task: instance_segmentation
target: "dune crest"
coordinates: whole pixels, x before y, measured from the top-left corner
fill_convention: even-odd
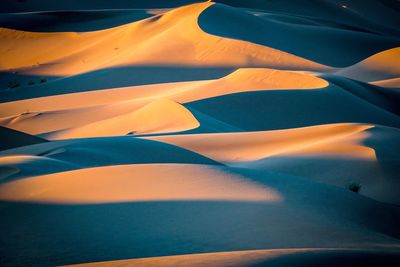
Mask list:
[[[252,132],[187,135],[166,136],[144,137],[148,139],[160,141],[179,146],[196,152],[218,161],[226,163],[231,163],[245,161],[252,161],[268,157],[279,155],[318,155],[322,156],[327,155],[334,155],[342,157],[376,159],[374,150],[361,144],[361,142],[368,134],[363,131],[373,127],[372,125],[352,124],[334,124],[282,130]]]
[[[248,67],[272,67],[309,70],[322,70],[328,68],[322,65],[282,51],[253,43],[211,35],[202,31],[198,24],[198,17],[206,9],[215,3],[206,2],[182,7],[136,22],[109,29],[91,32],[77,33],[73,32],[57,33],[36,33],[13,30],[3,28],[0,32],[0,52],[2,56],[0,60],[0,70],[16,70],[20,73],[38,75],[61,76],[75,75],[93,70],[118,66],[141,65],[213,66]]]
[[[178,132],[197,128],[200,124],[190,111],[181,105],[173,101],[166,99],[159,99],[148,104],[138,110],[125,114],[98,121],[79,127],[64,130],[48,134],[46,137],[50,139],[60,139],[89,137],[112,136],[161,133]]]
[[[0,125],[33,134],[45,134],[44,138],[55,139],[85,137],[123,135],[133,132],[140,134],[176,132],[197,128],[199,124],[186,108],[174,102],[186,103],[218,96],[242,92],[270,90],[296,90],[324,88],[330,84],[325,80],[310,73],[277,70],[265,68],[244,68],[236,71],[222,78],[214,80],[173,83],[110,89],[45,97],[9,102],[0,104],[0,114],[9,115],[0,119]],[[22,112],[28,109],[36,112]]]
[[[231,93],[260,90],[299,89],[313,89],[324,88],[330,84],[325,80],[311,73],[304,72],[288,71],[265,68],[240,68],[230,74],[219,79],[199,81],[178,82],[122,87],[50,96],[6,102],[0,104],[0,116],[4,117],[23,113],[27,110],[34,111],[49,111],[81,108],[90,107],[132,100],[137,102],[141,101],[149,103],[153,100],[160,98],[168,98],[181,103],[203,99]]]
[[[386,50],[371,56],[364,60],[352,66],[343,69],[338,71],[337,74],[350,78],[366,82],[373,82],[378,85],[381,83],[385,84],[384,80],[389,80],[396,79],[400,78],[400,47]],[[396,87],[398,84],[396,81]]]

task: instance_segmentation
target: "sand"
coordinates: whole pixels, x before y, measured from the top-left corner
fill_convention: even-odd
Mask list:
[[[0,192],[0,266],[369,266],[400,266],[400,196],[399,192],[400,102],[400,19],[398,4],[385,0],[357,1],[250,1],[224,0],[193,3],[189,0],[159,1],[96,0],[80,1],[6,1],[0,8]]]

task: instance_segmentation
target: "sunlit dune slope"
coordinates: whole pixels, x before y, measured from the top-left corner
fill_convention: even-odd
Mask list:
[[[160,141],[179,146],[232,166],[237,166],[255,169],[274,171],[303,177],[316,181],[345,188],[352,183],[359,183],[363,186],[360,194],[387,203],[400,204],[397,190],[399,186],[398,175],[399,158],[395,150],[400,146],[400,133],[397,128],[393,128],[363,124],[333,124],[310,127],[270,131],[231,133],[180,135],[145,137],[148,139]]]
[[[383,51],[372,56],[354,65],[344,69],[337,72],[337,74],[354,79],[367,82],[375,82],[378,86],[379,83],[386,84],[385,80],[398,79],[400,76],[400,47],[399,47]],[[398,82],[394,85],[398,86]]]
[[[199,123],[183,107],[171,101],[185,103],[233,93],[251,91],[279,90],[314,89],[328,87],[328,82],[309,73],[294,72],[260,68],[250,68],[246,69],[240,69],[220,79],[215,80],[174,83],[154,85],[119,88],[54,96],[9,102],[0,104],[0,114],[7,116],[0,119],[0,125],[34,134],[50,133],[44,136],[51,139],[60,139],[64,138],[113,135],[124,135],[131,132],[142,133],[153,133],[181,131],[196,128]],[[160,100],[167,98],[173,101]],[[62,130],[62,132],[53,132]]]
[[[285,266],[310,266],[314,264],[322,264],[325,266],[336,266],[351,267],[361,260],[368,261],[368,266],[373,267],[379,267],[384,260],[386,266],[396,267],[400,259],[396,251],[385,251],[382,249],[376,249],[366,250],[354,248],[355,249],[315,248],[301,248],[297,249],[285,249],[235,251],[210,253],[181,255],[133,259],[86,263],[70,265],[67,265],[71,267],[101,267],[109,266],[113,267],[146,266],[158,267],[165,266],[197,267],[206,266],[214,267],[227,266],[235,267],[252,266],[268,266],[272,267]]]
[[[139,201],[196,200],[249,201],[280,201],[279,193],[260,185],[244,180],[240,176],[227,173],[217,168],[203,165],[165,164],[136,164],[87,169],[53,174],[22,179],[6,183],[0,184],[0,199],[4,201],[17,201],[59,203],[93,203]]]
[[[60,131],[45,136],[50,139],[61,139],[81,137],[116,136],[118,135],[139,134],[147,134],[175,132],[183,131],[193,129],[198,127],[199,123],[193,115],[184,107],[177,103],[167,99],[160,99],[146,105],[138,110],[131,113],[121,115],[107,119],[94,122],[83,126]]]
[[[251,161],[278,155],[318,155],[322,156],[327,155],[333,155],[343,157],[353,157],[360,158],[375,159],[375,154],[373,149],[362,145],[362,140],[368,136],[365,130],[372,128],[372,125],[352,124],[335,124],[331,125],[327,125],[283,130],[252,132],[190,135],[179,135],[147,137],[147,139],[160,141],[176,145],[196,152],[218,161],[226,163],[231,163],[243,161]]]
[[[400,199],[396,190],[399,186],[398,173],[399,158],[395,152],[400,143],[400,133],[396,128],[392,128],[362,124],[333,124],[310,127],[271,131],[233,133],[180,135],[147,137],[146,138],[176,145],[191,150],[220,162],[235,166],[273,171],[300,176],[316,181],[338,186],[344,188],[353,182],[362,184],[361,194],[383,202],[399,204]]]
[[[378,80],[380,81],[370,82],[370,83],[378,86],[392,88],[400,88],[400,78],[392,78],[394,79]]]
[[[16,70],[25,74],[63,76],[77,74],[101,68],[132,65],[173,65],[196,66],[221,66],[244,67],[254,66],[274,67],[294,69],[324,69],[325,67],[319,64],[279,50],[243,41],[219,37],[205,33],[200,29],[197,21],[200,13],[214,3],[208,2],[186,6],[140,21],[114,28],[99,31],[82,33],[71,32],[57,33],[39,33],[18,31],[4,28],[0,30],[0,52],[2,56],[0,62],[0,70]]]
[[[326,87],[329,82],[310,73],[286,71],[264,68],[241,68],[219,79],[204,81],[199,81],[168,83],[155,84],[139,86],[133,86],[92,91],[66,94],[15,101],[0,103],[0,114],[2,117],[19,114],[27,111],[36,112],[50,111],[81,108],[114,103],[125,101],[148,103],[159,98],[169,98],[181,103],[237,92],[262,90],[285,89],[313,89]]]

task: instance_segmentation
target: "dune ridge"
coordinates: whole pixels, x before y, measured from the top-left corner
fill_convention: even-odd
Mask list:
[[[156,1],[98,0],[21,1],[5,0],[0,7],[0,247],[0,266],[11,266],[321,266],[400,266],[400,213],[399,174],[400,122],[399,91],[400,7],[392,0],[350,1],[329,0],[319,1],[300,0],[296,1],[220,0],[195,3],[191,0]]]
[[[338,71],[337,74],[354,79],[366,82],[382,83],[385,80],[398,79],[400,76],[400,67],[398,63],[400,59],[400,47],[386,50],[371,56],[360,62],[352,66],[343,69]]]
[[[278,155],[325,155],[336,155],[346,157],[364,158],[374,160],[375,156],[374,150],[368,147],[362,145],[362,139],[369,135],[363,131],[373,127],[373,125],[352,124],[334,124],[330,125],[325,125],[284,130],[252,132],[211,134],[164,136],[148,137],[146,139],[156,140],[183,147],[224,163],[231,163],[243,161],[250,161]]]
[[[124,135],[147,134],[164,133],[184,131],[196,128],[200,125],[194,116],[185,108],[176,102],[166,99],[161,99],[152,102],[134,112],[91,123],[84,126],[55,132],[54,134],[51,133],[45,136],[50,139],[63,139],[81,137],[89,137],[112,136]]]
[[[140,133],[158,133],[162,130],[144,130],[135,129],[140,120],[136,117],[145,110],[139,111],[154,102],[160,107],[153,110],[154,115],[165,113],[161,109],[160,99],[166,98],[181,103],[205,99],[217,96],[249,91],[279,90],[315,89],[327,87],[328,83],[323,79],[308,73],[275,70],[263,68],[257,69],[240,69],[222,78],[215,80],[188,82],[121,88],[38,98],[4,103],[0,104],[0,114],[9,115],[0,119],[0,125],[34,134],[40,134],[49,133],[42,136],[52,139],[76,137],[102,136],[116,134],[123,135],[133,131]],[[173,128],[162,131],[166,132],[188,130],[198,126],[195,121],[185,124],[186,119],[182,119],[182,125],[175,124]],[[167,110],[178,110],[170,105],[164,108],[172,118],[173,111]],[[94,127],[99,134],[89,133]],[[109,127],[113,124],[121,125],[117,127]],[[157,122],[145,122],[149,125]],[[23,112],[26,108],[31,112]],[[97,102],[90,101],[95,98]],[[56,107],[60,110],[52,110]],[[182,111],[182,115],[187,113]]]
[[[227,66],[237,67],[250,66],[264,67],[279,66],[288,68],[317,69],[325,69],[323,65],[274,49],[242,41],[222,38],[206,34],[198,27],[197,18],[201,12],[213,4],[211,1],[182,7],[141,21],[109,29],[92,32],[82,33],[67,32],[63,33],[37,33],[12,30],[3,28],[0,35],[2,39],[0,50],[3,54],[0,64],[0,70],[16,70],[21,69],[21,73],[27,74],[60,76],[73,75],[90,71],[94,69],[135,64],[139,65],[146,64],[176,65]],[[34,49],[38,51],[46,51],[46,53],[26,55],[28,51],[23,49]],[[183,25],[190,25],[189,29],[182,30]],[[191,40],[197,40],[194,49]],[[221,49],[214,50],[215,46]],[[164,46],[158,46],[161,42]],[[133,38],[134,42],[128,41]]]

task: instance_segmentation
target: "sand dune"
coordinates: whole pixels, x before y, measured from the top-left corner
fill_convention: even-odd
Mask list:
[[[387,266],[397,266],[400,260],[395,252],[388,252],[377,250],[340,249],[321,249],[305,248],[303,249],[287,249],[265,250],[255,250],[197,254],[146,258],[114,261],[98,262],[69,265],[67,266],[85,267],[96,266],[117,266],[121,267],[130,266],[200,266],[236,266],[261,266],[265,265],[272,266],[304,266],[314,264],[322,264],[325,266],[352,266],[361,260],[368,261],[367,266],[374,267],[378,267],[383,260]]]
[[[19,171],[8,176],[8,180],[69,170],[91,167],[131,164],[166,163],[173,163],[196,164],[218,165],[220,164],[205,157],[187,150],[174,146],[157,142],[130,137],[110,137],[106,138],[95,138],[75,139],[62,141],[50,142],[7,150],[0,152],[1,159],[0,166],[3,168],[7,166]]]
[[[193,129],[198,127],[199,123],[193,115],[189,111],[179,104],[167,99],[161,99],[150,103],[134,112],[91,123],[81,127],[73,128],[47,135],[46,137],[50,139],[61,139],[81,137],[115,136],[120,135],[147,134],[161,133],[178,132]]]
[[[14,201],[75,204],[80,203],[97,203],[143,201],[192,200],[252,201],[280,201],[279,193],[260,185],[244,180],[239,176],[232,174],[228,174],[218,169],[199,165],[137,164],[87,169],[22,179],[2,184],[0,188],[0,199],[4,201]]]
[[[146,139],[156,140],[179,146],[220,162],[234,166],[244,167],[252,169],[271,170],[292,175],[302,176],[312,180],[337,186],[344,188],[353,182],[361,183],[364,187],[359,194],[384,202],[399,204],[400,200],[397,195],[398,182],[395,165],[399,158],[384,144],[390,144],[394,147],[398,147],[400,134],[396,129],[386,128],[379,126],[356,124],[333,124],[310,127],[271,131],[232,133],[177,135],[148,137]]]
[[[2,140],[0,143],[0,150],[3,150],[21,146],[27,146],[25,145],[35,144],[39,143],[46,142],[44,139],[17,131],[3,127],[0,127],[0,135]]]
[[[0,253],[0,266],[330,266],[400,266],[400,196],[399,192],[400,102],[400,9],[395,0],[343,1],[336,0],[310,1],[219,0],[195,3],[191,0],[154,1],[100,0],[19,1],[5,0],[0,7]]]
[[[12,251],[18,248],[25,250],[23,262],[29,264],[43,261],[42,257],[56,265],[124,259],[173,255],[225,251],[234,251],[255,248],[338,247],[358,247],[361,243],[363,248],[396,248],[398,229],[392,222],[397,219],[396,207],[374,201],[343,189],[317,183],[293,176],[286,176],[271,172],[229,168],[228,171],[247,180],[278,192],[282,201],[174,201],[156,201],[75,205],[13,202],[2,202],[3,211],[7,215],[0,222],[1,235],[6,244],[1,248],[9,261],[15,261]],[[228,187],[220,185],[209,192],[237,190],[240,196],[248,196],[246,186]],[[108,191],[113,192],[114,188],[125,192],[139,188],[122,188],[113,182]],[[60,254],[59,248],[53,244],[68,244],[68,255]],[[87,191],[93,188],[104,196],[109,195],[104,188],[97,189],[96,184],[91,184]],[[31,237],[21,244],[19,238],[10,238],[19,234]],[[85,185],[80,175],[80,181],[70,186],[75,189]],[[189,173],[189,180],[182,183],[191,182],[197,178]],[[147,191],[146,181],[138,197]],[[39,246],[42,254],[38,255],[34,248]],[[54,188],[62,189],[56,184],[62,181],[54,181]],[[207,177],[206,180],[214,184],[213,177]],[[371,220],[371,209],[374,213],[376,220]],[[173,186],[177,189],[183,189],[182,184]],[[203,187],[191,189],[199,193]],[[51,191],[42,191],[43,195],[47,194],[51,195]],[[61,183],[67,186],[68,177]],[[30,220],[24,220],[28,211]],[[27,200],[28,194],[19,195]],[[58,198],[66,196],[61,194],[53,197]],[[25,179],[34,181],[35,177]],[[150,168],[150,164],[143,168]],[[87,168],[84,172],[91,172]],[[119,179],[117,175],[112,179]],[[157,187],[157,183],[151,185]]]
[[[263,69],[240,69],[225,77],[216,80],[188,82],[120,88],[30,99],[0,104],[0,114],[9,116],[0,119],[0,125],[34,134],[49,133],[45,137],[52,139],[79,137],[114,135],[124,135],[133,131],[139,133],[155,133],[188,130],[198,126],[191,116],[178,105],[174,109],[171,103],[167,106],[161,104],[160,99],[167,98],[182,103],[240,92],[271,90],[313,89],[326,87],[328,84],[325,80],[307,73]],[[157,115],[164,112],[165,117],[156,118],[143,124],[140,117],[153,115]],[[178,117],[174,110],[183,110]],[[194,122],[189,123],[188,118]],[[151,130],[155,127],[160,129]],[[160,123],[166,125],[161,127]],[[23,112],[30,109],[30,112]],[[173,121],[173,126],[169,125]],[[51,110],[56,108],[60,110]]]
[[[370,83],[372,84],[383,87],[396,88],[400,88],[400,78],[393,78],[391,79],[382,80],[371,82]]]
[[[146,138],[148,139],[160,141],[179,146],[196,152],[218,161],[225,163],[231,163],[243,161],[250,161],[278,155],[318,155],[322,156],[327,155],[334,155],[344,157],[351,157],[371,159],[375,159],[375,154],[373,149],[362,145],[362,141],[368,134],[364,131],[373,127],[372,125],[342,124],[335,124],[333,125],[328,125],[285,130],[253,132],[191,135],[161,136],[151,137]]]
[[[313,69],[324,69],[322,65],[313,62],[279,50],[237,40],[221,38],[204,33],[197,24],[197,18],[202,11],[209,7],[213,3],[202,3],[183,7],[140,21],[110,29],[92,32],[80,33],[69,32],[61,33],[39,33],[18,31],[3,28],[0,33],[1,40],[0,51],[3,55],[0,62],[0,70],[14,70],[25,74],[59,76],[73,75],[107,67],[133,65],[150,65],[221,66],[242,67],[247,66]],[[42,51],[34,54],[29,53],[30,50]],[[181,28],[189,24],[191,28]],[[197,40],[194,45],[191,40]],[[159,46],[160,42],[164,46]]]
[[[386,80],[395,79],[400,78],[400,64],[398,63],[400,60],[400,46],[389,50],[383,51],[372,56],[350,67],[344,69],[337,72],[337,74],[354,79],[367,82],[378,82]]]
[[[239,69],[228,75],[219,79],[213,80],[172,83],[165,83],[150,85],[126,87],[67,94],[0,103],[0,113],[3,117],[22,113],[28,110],[32,112],[62,110],[67,109],[89,107],[120,102],[128,100],[142,101],[147,100],[146,103],[161,97],[166,97],[182,103],[236,92],[275,89],[313,89],[326,87],[328,84],[325,80],[308,73],[294,72],[263,68],[256,68],[252,69]]]

